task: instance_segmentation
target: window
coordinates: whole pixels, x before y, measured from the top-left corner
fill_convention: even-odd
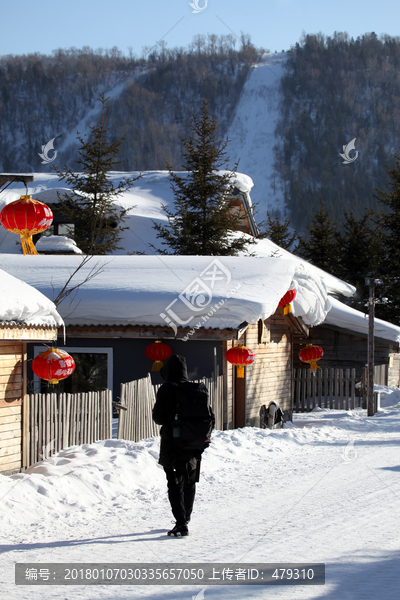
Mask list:
[[[41,234],[45,236],[56,235],[69,237],[74,234],[75,230],[75,225],[72,223],[58,223],[53,221],[53,224],[46,230]]]
[[[64,393],[84,393],[90,391],[101,391],[105,389],[112,389],[113,381],[113,348],[92,348],[60,347],[73,357],[76,365],[74,373],[66,379],[62,380],[56,385],[51,385],[46,381],[40,379],[34,374],[34,393],[45,393],[49,392]],[[47,348],[35,345],[34,352],[35,357]]]

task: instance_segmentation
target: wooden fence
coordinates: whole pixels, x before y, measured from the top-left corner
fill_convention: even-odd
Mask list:
[[[155,424],[152,419],[152,410],[159,385],[153,386],[150,374],[145,378],[129,382],[125,384],[121,384],[121,405],[126,407],[128,410],[121,410],[119,415],[118,432],[117,439],[124,439],[133,441],[137,441],[151,437],[159,434],[160,427]],[[216,429],[223,429],[223,385],[222,376],[213,377],[197,380],[206,384],[210,394],[210,402],[216,416]]]
[[[98,440],[112,438],[112,393],[109,389],[102,392],[92,392],[76,394],[34,394],[28,395],[29,425],[29,437],[26,441],[26,453],[27,467],[54,454],[64,448],[74,445],[89,444]]]
[[[374,384],[380,385],[387,386],[389,381],[389,364],[383,364],[381,365],[374,365]],[[364,366],[363,370],[359,391],[363,408],[367,408],[368,374],[368,368]]]
[[[118,439],[137,441],[158,435],[160,427],[153,422],[152,417],[152,408],[155,402],[155,392],[150,374],[145,378],[132,381],[125,384],[121,384],[121,392],[120,397],[122,406],[126,406],[127,410],[120,410],[118,426]]]
[[[211,378],[205,378],[198,381],[204,383],[209,390],[210,398],[210,403],[215,415],[215,429],[223,430],[224,416],[223,377],[222,375],[219,375],[217,370],[217,375],[212,374]]]
[[[310,369],[294,369],[293,374],[293,408],[294,412],[305,412],[310,411],[315,407],[346,410],[358,407],[360,406],[360,398],[357,390],[357,396],[355,387],[356,381],[356,372],[354,368],[342,369],[327,368],[317,370],[316,374],[312,374]]]
[[[374,365],[374,384],[382,385],[387,387],[388,383],[389,365],[387,364],[380,365]],[[363,370],[362,382],[367,382],[368,377],[367,376],[367,367],[364,367]]]

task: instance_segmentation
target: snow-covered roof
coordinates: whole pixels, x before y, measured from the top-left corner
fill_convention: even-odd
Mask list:
[[[274,313],[282,296],[294,286],[297,290],[297,297],[293,304],[293,316],[300,316],[307,325],[317,325],[324,320],[330,308],[330,303],[324,282],[301,265],[287,259],[239,257],[167,256],[108,256],[92,258],[78,273],[74,282],[84,281],[93,267],[101,271],[80,288],[72,303],[68,299],[58,307],[67,325],[132,325],[165,326],[172,322],[178,327],[192,328],[196,326],[215,329],[238,328],[243,322],[254,323],[260,318],[265,319]],[[23,256],[2,254],[0,258],[0,268],[13,273],[33,284],[44,294],[50,298],[55,296],[82,259],[76,256]]]
[[[56,309],[55,305],[43,294],[33,287],[9,274],[6,269],[5,271],[0,270],[0,323],[9,325],[12,324],[21,324],[42,326],[47,325],[54,326],[59,325],[63,325],[63,321]]]
[[[121,245],[124,249],[107,258],[104,274],[95,278],[79,292],[80,304],[67,319],[67,323],[114,324],[118,321],[128,324],[166,324],[157,320],[157,316],[169,305],[213,259],[205,257],[187,257],[159,256],[151,246],[162,247],[153,227],[153,221],[165,224],[166,217],[162,210],[163,204],[171,209],[174,199],[168,171],[151,171],[143,173],[143,177],[118,199],[118,203],[128,209],[126,225],[128,229],[122,232]],[[259,316],[272,314],[276,297],[286,285],[285,273],[291,273],[293,284],[303,286],[304,297],[299,293],[293,307],[294,316],[301,316],[308,325],[315,325],[323,320],[327,323],[355,331],[366,332],[367,322],[363,314],[332,299],[333,309],[328,313],[328,302],[323,295],[351,297],[355,292],[354,287],[283,249],[266,238],[250,247],[258,259],[245,257],[219,259],[223,261],[234,261],[236,274],[248,291],[238,291],[225,307],[218,310],[218,316],[206,320],[209,327],[222,328],[222,317],[226,326],[236,327],[243,321],[252,322]],[[21,262],[18,271],[9,271],[41,289],[50,299],[55,295],[52,286],[57,279],[58,289],[72,271],[74,263],[61,262],[65,257],[35,257],[34,267],[41,268],[35,275],[26,267],[30,258],[19,255]],[[67,191],[68,187],[53,174],[38,173],[29,185],[29,193],[35,198],[48,203],[57,202],[57,191]],[[14,235],[0,228],[0,251],[18,255],[21,251]],[[394,341],[400,340],[398,327],[377,319],[377,336]],[[0,200],[0,207],[18,198],[23,190],[17,183],[15,188],[4,191]],[[253,185],[252,179],[245,174],[236,174],[236,186],[248,195]],[[318,298],[314,290],[308,297],[304,290],[312,283],[324,291],[312,309],[311,297]],[[135,177],[139,172],[111,172],[110,176],[116,185],[124,177]],[[181,318],[190,327],[196,322],[189,308],[187,314],[183,311]],[[1,254],[0,267],[6,270],[11,258]],[[125,255],[137,251],[144,252],[147,257],[130,257]],[[145,309],[146,293],[151,295],[150,311]],[[154,287],[153,277],[159,278],[162,290]],[[52,258],[58,263],[40,263],[43,258]],[[281,272],[282,276],[278,283],[273,274]],[[38,244],[48,244],[43,237]],[[166,267],[164,272],[158,268],[162,264]],[[169,279],[164,276],[168,272],[172,273]],[[254,299],[248,289],[255,291]],[[59,311],[66,313],[62,304]],[[112,260],[112,269],[106,265]],[[134,290],[128,279],[135,283]],[[185,309],[180,300],[180,310]],[[246,271],[253,264],[247,277]],[[135,298],[135,310],[131,299]],[[265,270],[268,263],[268,274]],[[302,281],[302,273],[306,274]]]
[[[311,264],[305,260],[280,247],[270,240],[268,239],[262,239],[258,241],[256,246],[252,246],[251,250],[256,252],[257,256],[263,257],[266,256],[272,256],[278,258],[285,258],[299,264],[305,265],[310,272],[323,279],[324,282],[330,295],[342,295],[346,297],[352,297],[357,289],[352,285]]]
[[[138,251],[150,255],[157,254],[151,244],[159,248],[163,247],[156,236],[156,232],[153,227],[153,221],[166,225],[167,218],[162,209],[162,205],[166,205],[169,209],[173,209],[174,197],[168,171],[148,171],[143,173],[141,178],[127,191],[117,198],[116,203],[128,210],[124,224],[128,229],[122,232],[122,236],[120,244],[123,249],[114,253],[123,255]],[[58,202],[57,191],[61,194],[70,190],[67,184],[59,180],[57,175],[50,173],[35,173],[33,182],[29,184],[29,193],[33,198],[42,202],[52,204]],[[17,236],[0,227],[0,252],[15,253],[21,254],[21,245],[16,244]],[[16,184],[11,188],[5,190],[0,197],[0,212],[6,204],[18,199],[25,190],[23,184]],[[244,193],[249,203],[251,202],[249,193],[253,185],[252,179],[247,175],[240,173],[235,173],[234,186]],[[137,177],[140,172],[109,172],[110,179],[116,186],[123,177]],[[179,172],[179,176],[185,176],[185,172]]]
[[[336,298],[331,298],[332,307],[325,320],[326,324],[332,325],[367,335],[368,333],[368,315],[354,309],[340,302]],[[374,336],[389,340],[400,344],[400,327],[375,317],[374,322]]]
[[[122,238],[120,244],[123,250],[116,251],[115,255],[124,255],[137,251],[150,255],[157,255],[151,244],[160,248],[164,248],[159,240],[153,227],[153,221],[161,223],[165,225],[167,218],[162,209],[162,205],[166,205],[172,211],[174,198],[168,171],[149,171],[143,173],[142,178],[135,182],[133,187],[118,198],[117,203],[128,209],[125,225],[129,228],[122,232]],[[340,294],[349,297],[355,293],[355,287],[331,275],[284,250],[269,240],[258,240],[256,245],[251,246],[251,251],[261,257],[277,256],[306,265],[306,269],[313,272],[325,281],[329,294]],[[68,191],[69,187],[54,174],[34,173],[35,181],[29,184],[29,193],[36,199],[46,203],[53,203],[58,202],[57,191],[61,193]],[[16,244],[17,236],[0,227],[0,252],[15,253],[21,253],[20,246]],[[253,186],[253,181],[249,176],[237,172],[235,184],[239,189],[247,194],[250,202],[249,193]],[[18,187],[5,191],[0,198],[0,211],[5,204],[17,199],[23,190]],[[110,178],[116,186],[123,177],[136,177],[140,172],[110,172]],[[40,241],[38,243],[48,243]]]

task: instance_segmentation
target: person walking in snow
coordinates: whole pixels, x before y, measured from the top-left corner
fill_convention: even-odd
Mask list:
[[[177,537],[189,535],[188,525],[193,508],[196,488],[196,484],[199,480],[201,455],[204,449],[209,445],[211,432],[215,422],[214,414],[208,400],[208,391],[205,385],[188,381],[186,358],[173,354],[161,369],[160,373],[165,383],[159,388],[152,415],[155,423],[162,426],[160,431],[161,439],[159,458],[159,462],[163,467],[167,478],[168,496],[173,515],[176,521],[175,526],[169,531],[167,535]]]

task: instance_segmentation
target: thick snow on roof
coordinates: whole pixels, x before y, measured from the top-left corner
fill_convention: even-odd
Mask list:
[[[77,247],[76,243],[72,239],[65,236],[53,235],[48,236],[42,236],[36,244],[36,248],[38,252],[43,253],[50,252],[59,253],[82,254],[82,251]]]
[[[165,205],[172,210],[174,199],[168,171],[148,171],[127,191],[118,198],[115,202],[128,210],[124,225],[129,228],[123,232],[120,244],[123,249],[115,252],[124,255],[137,251],[150,255],[157,254],[151,244],[159,248],[163,248],[161,241],[157,239],[156,232],[153,227],[153,221],[165,224],[168,219],[162,210],[162,205]],[[69,190],[68,185],[60,181],[57,175],[53,174],[34,173],[34,182],[29,183],[29,193],[34,199],[50,204],[58,202],[57,191],[61,194]],[[15,242],[19,239],[15,234],[10,233],[0,226],[0,252],[13,253],[21,253],[21,246]],[[0,211],[6,204],[18,199],[25,190],[24,184],[13,184],[12,188],[7,189],[0,197]],[[243,192],[249,192],[253,185],[252,179],[245,174],[235,173],[235,186]],[[116,186],[123,177],[137,177],[140,172],[110,172],[110,179]],[[179,176],[184,176],[186,172],[179,172]]]
[[[307,324],[316,325],[322,322],[330,308],[326,287],[322,280],[294,261],[274,258],[179,256],[109,256],[93,258],[78,272],[73,282],[84,281],[93,267],[101,271],[82,286],[71,302],[68,298],[58,307],[67,324],[84,325],[164,325],[173,323],[176,327],[237,328],[242,322],[254,323],[260,318],[265,319],[274,313],[282,296],[294,286],[297,290],[297,297],[293,305],[294,315],[302,317]],[[47,296],[53,299],[82,259],[76,256],[34,256],[0,255],[0,268],[13,273],[38,287]]]
[[[364,334],[368,334],[368,314],[363,313],[343,304],[334,298],[331,298],[332,307],[325,320],[325,323],[347,329]],[[400,344],[400,327],[380,319],[374,318],[374,333],[375,337],[380,337]]]
[[[268,239],[263,239],[258,241],[256,246],[252,246],[251,250],[256,252],[257,256],[263,257],[266,256],[272,256],[278,258],[285,258],[293,261],[297,264],[305,265],[305,268],[310,272],[323,279],[329,294],[337,295],[338,294],[347,297],[353,296],[356,290],[354,286],[334,276],[311,264],[306,260],[296,256],[288,251],[280,247]]]
[[[55,305],[44,295],[36,289],[5,271],[0,270],[0,322],[16,322],[31,325],[62,325],[63,321],[56,309]]]
[[[117,201],[122,206],[128,209],[125,225],[129,228],[123,232],[120,244],[124,249],[115,253],[124,255],[137,251],[142,252],[147,255],[156,255],[155,251],[151,244],[159,248],[165,248],[157,237],[153,225],[153,221],[166,224],[166,216],[161,209],[163,204],[172,210],[174,198],[167,171],[150,171],[143,173],[142,178],[135,182],[132,188],[119,197]],[[269,240],[260,240],[250,250],[260,257],[278,256],[289,259],[300,265],[305,265],[306,270],[314,273],[325,281],[329,294],[341,294],[348,297],[354,295],[355,287],[331,275],[284,250]],[[29,184],[29,193],[36,199],[46,203],[58,202],[57,191],[61,192],[69,190],[64,182],[60,182],[56,174],[34,174],[35,180]],[[21,253],[20,246],[16,244],[17,236],[8,232],[0,227],[0,252],[15,253]],[[24,185],[15,184],[15,188],[5,191],[0,198],[0,211],[5,204],[17,199],[24,190]],[[253,180],[245,174],[237,173],[235,185],[242,191],[249,193],[253,186]],[[124,177],[136,177],[139,172],[111,172],[110,179],[116,184]]]

